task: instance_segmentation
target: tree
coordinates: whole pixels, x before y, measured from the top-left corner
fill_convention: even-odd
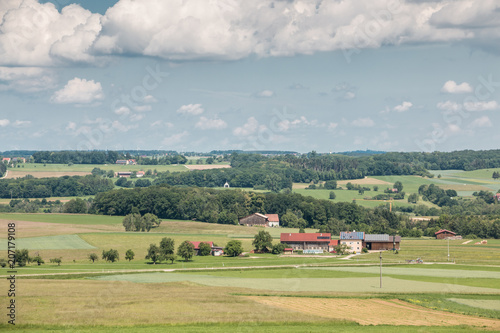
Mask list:
[[[299,230],[299,233],[305,233],[305,229],[301,227]]]
[[[126,251],[125,258],[127,260],[129,260],[129,262],[134,259],[135,254],[132,249],[130,249]]]
[[[91,262],[94,263],[97,259],[98,261],[98,257],[96,253],[90,253],[88,256],[89,260],[93,261]]]
[[[174,254],[168,254],[165,256],[165,260],[167,261],[171,261],[171,264],[173,264],[173,263],[176,259],[176,255]]]
[[[22,267],[26,265],[30,259],[29,256],[29,251],[26,249],[21,249],[17,250],[16,248],[14,256],[14,262],[18,264],[18,266]]]
[[[137,231],[140,229],[141,225],[141,218],[140,214],[129,214],[124,217],[124,218],[122,223],[125,228],[125,231]]]
[[[62,261],[62,259],[60,258],[54,258],[49,260],[51,264],[52,263],[57,263],[59,267],[61,265]]]
[[[345,244],[340,244],[334,247],[334,248],[337,254],[343,255],[347,253],[348,253],[348,246]]]
[[[272,249],[272,241],[273,239],[269,232],[263,230],[259,231],[257,235],[256,234],[252,243],[255,247],[255,250],[259,252],[268,252],[271,247]]]
[[[324,188],[327,189],[332,189],[332,190],[337,188],[337,181],[333,180],[327,180],[324,184]]]
[[[235,257],[243,253],[243,249],[241,241],[237,240],[233,240],[229,241],[224,249],[224,252],[229,256]]]
[[[332,200],[336,198],[336,195],[334,191],[330,191],[329,195],[329,199],[333,199]]]
[[[210,255],[212,250],[210,244],[208,243],[202,242],[199,244],[199,248],[198,255],[202,256],[206,256]]]
[[[492,177],[493,179],[497,179],[500,178],[500,173],[496,171],[494,173],[493,171]]]
[[[150,246],[148,250],[148,252],[145,258],[153,261],[153,264],[156,264],[157,262],[161,262],[163,259],[164,258],[160,248],[155,244],[150,244]]]
[[[141,219],[141,230],[144,231],[143,229],[144,229],[149,232],[151,228],[159,227],[161,222],[161,220],[155,215],[150,213],[146,213]]]
[[[419,195],[417,193],[413,193],[408,196],[408,202],[411,203],[417,203],[419,199]]]
[[[277,243],[272,246],[272,253],[275,254],[279,254],[284,252],[284,250],[287,246],[287,244],[281,243]]]
[[[373,191],[378,191],[378,186],[373,186]]]
[[[403,185],[400,181],[396,181],[393,186],[393,188],[397,189],[399,194],[400,193],[403,191]]]
[[[37,265],[41,266],[40,265],[45,263],[43,259],[38,255],[39,256],[35,256],[32,260],[32,262],[36,262],[37,264]]]
[[[273,192],[279,192],[281,188],[280,184],[282,179],[280,176],[274,173],[272,173],[265,176],[264,182],[265,188]]]
[[[119,254],[117,250],[111,249],[107,251],[103,250],[102,255],[102,259],[104,259],[106,261],[114,262],[118,260],[119,260]]]
[[[195,250],[194,251],[194,246],[191,242],[186,240],[180,245],[177,251],[177,255],[178,255],[183,258],[186,262],[193,257]]]
[[[112,170],[108,170],[106,176],[109,178],[114,178],[114,171]]]
[[[160,249],[161,253],[165,256],[170,254],[174,254],[175,248],[175,243],[173,239],[164,237],[160,243]]]

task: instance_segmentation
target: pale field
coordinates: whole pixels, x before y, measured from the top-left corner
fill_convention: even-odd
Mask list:
[[[338,181],[337,184],[343,186],[350,182],[351,184],[366,185],[390,185],[394,184],[392,183],[374,178],[368,177],[366,177],[362,179],[346,180]]]
[[[448,326],[463,325],[480,327],[492,330],[500,330],[500,320],[483,318],[450,313],[442,311],[433,310],[414,305],[395,299],[391,300],[371,299],[328,299],[314,298],[272,297],[248,296],[247,298],[267,306],[275,307],[293,312],[319,316],[330,319],[345,320],[353,321],[363,325],[403,325],[426,326]]]
[[[231,166],[230,165],[226,165],[220,164],[222,165],[213,164],[211,165],[184,165],[187,169],[192,170],[201,170],[218,169],[227,168],[231,168]]]
[[[62,177],[65,176],[83,176],[91,174],[90,172],[72,171],[16,171],[9,170],[8,175],[4,178],[9,179],[23,178],[28,175],[31,175],[36,178]]]

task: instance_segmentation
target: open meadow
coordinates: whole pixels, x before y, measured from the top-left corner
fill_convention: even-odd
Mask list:
[[[300,332],[307,331],[330,332],[332,327],[347,332],[359,332],[369,327],[369,331],[446,332],[500,329],[500,240],[488,240],[488,244],[474,245],[475,241],[464,244],[466,240],[449,241],[450,261],[448,261],[448,241],[432,239],[403,239],[399,253],[383,252],[382,282],[380,281],[379,252],[348,258],[334,255],[296,256],[256,254],[240,257],[194,257],[187,262],[179,258],[173,263],[162,262],[155,265],[143,258],[150,243],[158,244],[163,237],[171,237],[178,246],[183,240],[212,241],[221,246],[234,239],[242,240],[245,251],[251,251],[253,236],[262,228],[167,220],[149,233],[124,232],[120,217],[60,214],[0,214],[0,224],[5,231],[8,223],[16,223],[16,245],[44,258],[45,264],[39,266],[32,263],[25,267],[16,267],[16,279],[18,312],[16,331],[35,332],[52,329],[75,332],[105,331],[110,332],[146,331],[193,332],[208,328],[216,332]],[[117,248],[121,259],[114,263],[105,262],[100,257],[101,251]],[[1,268],[0,290],[8,290],[7,268]],[[276,242],[281,232],[297,232],[296,229],[268,228]],[[123,258],[127,249],[135,251],[135,258],[129,262]],[[87,257],[89,253],[97,253],[100,259],[93,263]],[[424,264],[407,264],[407,260],[423,258]],[[61,266],[49,262],[49,258],[62,258]],[[7,247],[4,233],[0,239],[2,249]],[[0,251],[0,259],[7,256],[7,251]],[[0,329],[12,328],[2,323]]]

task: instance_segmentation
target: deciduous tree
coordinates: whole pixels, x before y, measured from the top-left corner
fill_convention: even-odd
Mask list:
[[[194,251],[194,246],[191,242],[187,240],[180,244],[180,245],[177,251],[177,255],[178,255],[183,258],[184,258],[185,261],[187,261],[193,257],[195,250]]]

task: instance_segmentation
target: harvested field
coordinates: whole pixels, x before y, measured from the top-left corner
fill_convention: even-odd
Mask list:
[[[36,222],[21,221],[15,220],[0,219],[0,226],[3,230],[7,230],[7,223],[16,222],[16,235],[19,237],[53,236],[54,235],[64,235],[81,233],[104,232],[110,232],[123,231],[123,226],[119,225],[89,225],[67,224],[56,223]],[[0,234],[0,238],[7,238],[7,233]]]
[[[231,166],[229,165],[186,165],[184,166],[190,170],[203,170],[216,169],[227,168],[231,168]]]
[[[404,325],[427,326],[449,326],[462,325],[482,327],[494,330],[500,330],[500,320],[490,319],[456,314],[440,311],[432,310],[394,299],[392,300],[370,299],[327,299],[315,298],[271,297],[247,296],[247,298],[267,306],[273,306],[280,309],[285,309],[297,312],[303,314],[316,315],[332,319],[355,321],[362,325]]]
[[[351,184],[366,185],[390,185],[394,184],[392,183],[374,178],[366,177],[362,179],[347,180],[339,181],[336,183],[339,185],[345,185],[350,182]]]
[[[490,191],[491,189],[485,186],[480,185],[466,184],[463,185],[459,184],[454,185],[448,184],[437,184],[441,189],[445,190],[466,191],[482,191],[480,190],[486,191]]]
[[[61,235],[57,236],[32,237],[26,238],[16,238],[16,247],[31,250],[50,249],[54,250],[65,249],[95,249],[95,247],[86,242],[77,235]],[[7,248],[7,239],[0,239],[0,248],[4,249]]]
[[[8,174],[6,178],[7,179],[23,178],[27,175],[31,175],[36,178],[62,177],[63,176],[83,176],[91,174],[90,172],[86,172],[72,171],[74,172],[66,171],[15,171],[9,170]]]

